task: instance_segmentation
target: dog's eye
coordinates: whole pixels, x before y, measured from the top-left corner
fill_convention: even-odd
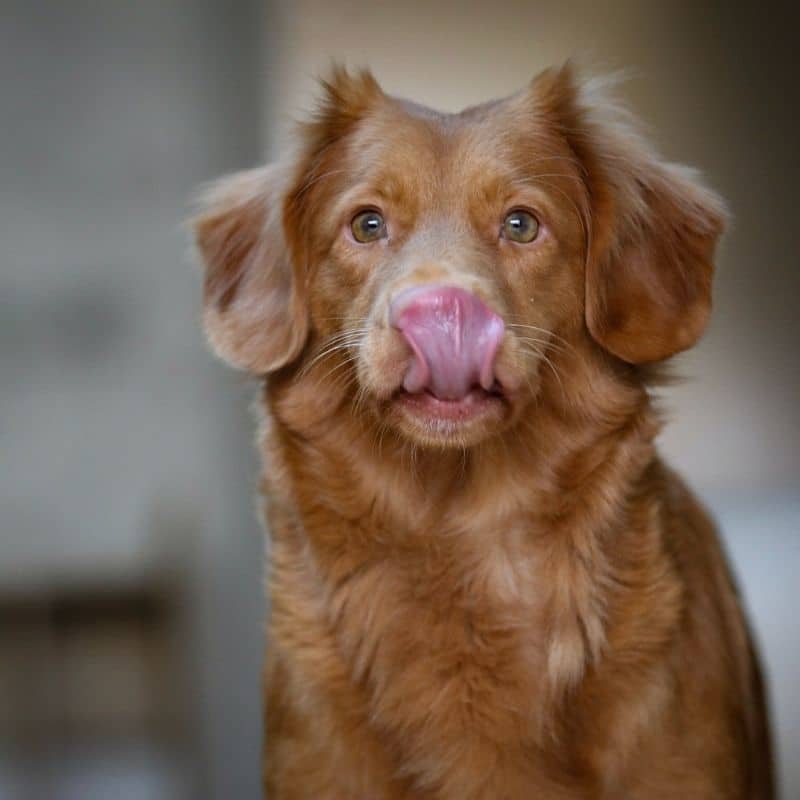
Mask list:
[[[539,222],[531,213],[524,210],[514,210],[507,215],[503,223],[502,232],[502,237],[518,243],[530,243],[537,237],[539,229]]]
[[[368,243],[386,237],[386,225],[384,219],[380,213],[372,210],[367,210],[356,215],[351,222],[351,231],[356,241],[360,243]]]

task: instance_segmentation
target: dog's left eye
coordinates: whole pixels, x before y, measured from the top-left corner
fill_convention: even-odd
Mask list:
[[[356,215],[351,222],[351,231],[356,241],[360,243],[368,243],[386,237],[386,227],[385,220],[379,212],[372,210],[367,210]]]
[[[518,209],[509,213],[505,218],[502,228],[502,237],[518,243],[530,243],[537,237],[539,230],[539,222],[533,214],[524,210]]]

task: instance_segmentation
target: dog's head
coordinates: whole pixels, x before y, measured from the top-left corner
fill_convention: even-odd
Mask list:
[[[724,222],[723,204],[685,169],[660,161],[616,108],[591,82],[578,80],[569,66],[539,75],[525,91],[451,116],[385,95],[370,74],[335,71],[314,119],[302,128],[302,148],[290,162],[225,178],[209,195],[195,224],[198,244],[205,266],[205,322],[212,345],[230,363],[259,375],[288,370],[294,381],[332,379],[372,421],[418,444],[468,446],[510,427],[538,399],[548,374],[569,351],[603,350],[609,363],[636,365],[657,362],[691,346],[703,332],[710,309],[713,252]]]

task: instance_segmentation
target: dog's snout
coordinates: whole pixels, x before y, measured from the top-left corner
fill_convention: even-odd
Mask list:
[[[407,392],[416,393],[426,390],[441,399],[453,400],[463,398],[477,385],[488,391],[495,383],[494,364],[497,351],[504,334],[504,321],[475,295],[456,286],[428,286],[411,287],[401,292],[393,299],[390,309],[391,324],[401,333],[412,350],[413,356],[402,386]]]

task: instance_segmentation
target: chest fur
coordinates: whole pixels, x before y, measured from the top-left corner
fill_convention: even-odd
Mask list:
[[[281,595],[280,607],[314,615],[313,628],[323,634],[304,646],[295,637],[290,644],[304,677],[334,706],[360,705],[363,728],[385,742],[403,771],[444,797],[483,797],[480,787],[493,786],[496,791],[500,779],[509,785],[509,796],[522,796],[513,790],[514,783],[528,791],[545,780],[546,743],[554,734],[549,716],[554,698],[547,666],[553,631],[546,622],[552,600],[540,558],[526,547],[525,530],[506,526],[502,529],[482,531],[480,547],[476,547],[469,532],[445,532],[435,539],[435,548],[394,545],[388,552],[370,555],[352,543],[359,538],[358,530],[345,535],[333,561],[322,573],[307,549],[296,550],[291,582],[280,579],[273,589]],[[319,669],[322,651],[344,680],[329,685]],[[293,628],[309,629],[310,621],[295,618]]]

